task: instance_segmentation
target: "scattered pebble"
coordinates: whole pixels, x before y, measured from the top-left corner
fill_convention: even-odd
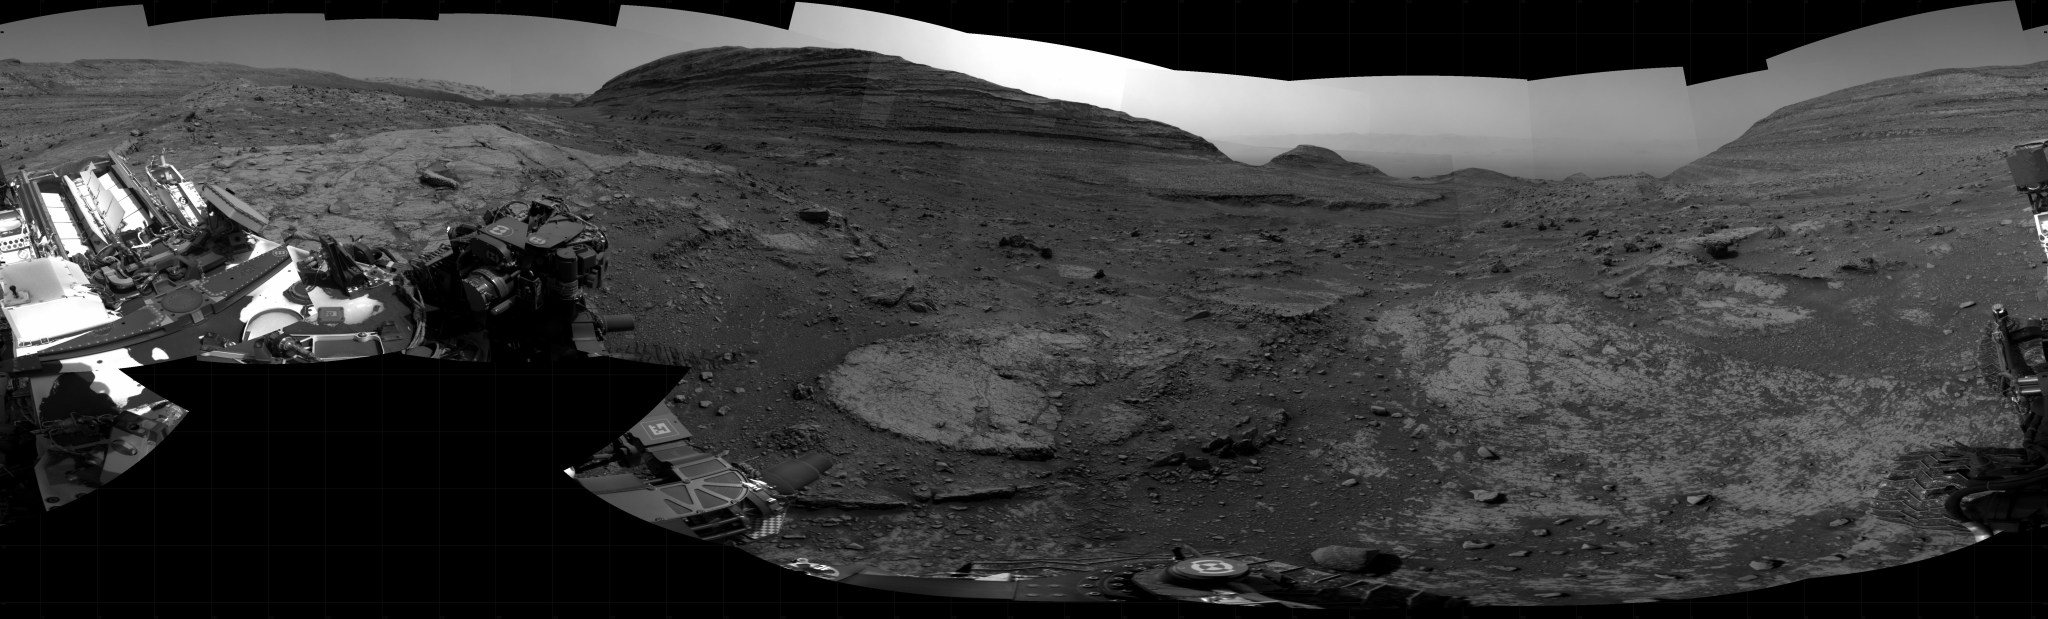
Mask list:
[[[1752,570],[1761,571],[1765,571],[1773,569],[1777,566],[1775,562],[1769,561],[1758,560],[1756,561],[1751,561],[1748,565]]]
[[[1527,557],[1531,555],[1531,551],[1525,550],[1521,550],[1510,553],[1508,556],[1513,557]]]
[[[1705,494],[1701,494],[1699,495],[1691,495],[1686,498],[1686,502],[1691,505],[1699,505],[1712,499],[1711,495]]]
[[[1350,487],[1355,486],[1360,482],[1355,478],[1347,478],[1339,483],[1340,486],[1345,487]]]
[[[1850,524],[1852,521],[1846,518],[1840,518],[1830,522],[1829,527],[1841,527]]]
[[[1488,566],[1498,571],[1509,572],[1519,571],[1520,567],[1499,565]]]
[[[1967,301],[1959,304],[1958,309],[1964,309],[1972,307],[1977,304],[1975,301]]]
[[[1553,525],[1562,525],[1566,524],[1572,520],[1571,518],[1568,517],[1564,518],[1559,518],[1553,521]]]
[[[1598,526],[1605,523],[1604,519],[1597,518],[1587,521],[1585,524],[1588,526]]]
[[[1470,541],[1462,542],[1462,548],[1469,550],[1487,549],[1493,547],[1492,543],[1488,542]]]
[[[1480,490],[1471,491],[1472,500],[1490,503],[1502,499],[1502,494],[1496,491]]]
[[[1476,448],[1477,456],[1483,459],[1496,459],[1500,456],[1492,450],[1484,446]]]
[[[700,408],[710,408],[713,404],[713,402],[709,400],[703,400],[699,402]]]
[[[1550,532],[1547,528],[1537,528],[1530,531],[1531,535],[1539,537],[1549,536]]]
[[[1815,560],[1830,562],[1840,562],[1844,561],[1848,558],[1844,555],[1838,553],[1820,557]]]

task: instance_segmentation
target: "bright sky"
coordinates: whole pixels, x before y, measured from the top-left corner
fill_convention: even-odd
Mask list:
[[[1161,67],[1094,51],[1020,39],[974,34],[880,13],[798,2],[792,13],[790,31],[837,42],[840,46],[869,50],[900,57],[913,62],[963,73],[1044,97],[1080,102],[1111,109],[1124,110],[1127,70],[1167,70]]]
[[[1373,103],[1373,115],[1370,126],[1359,133],[1414,135],[1451,135],[1527,139],[1531,136],[1528,111],[1529,82],[1525,80],[1445,76],[1377,76],[1307,80],[1302,83],[1365,93]]]
[[[1369,127],[1372,98],[1367,94],[1317,85],[1234,75],[1160,70],[1128,70],[1122,111],[1134,116],[1161,121],[1202,136],[1274,134],[1308,134],[1356,132]]]
[[[323,70],[356,77],[416,77],[468,83],[504,93],[591,92],[623,70],[681,51],[725,45],[850,47],[877,51],[1052,98],[1084,102],[1166,122],[1211,139],[1267,135],[1325,139],[1370,152],[1374,135],[1447,136],[1435,146],[1404,139],[1405,149],[1452,156],[1458,168],[1483,162],[1503,172],[1552,178],[1580,170],[1595,175],[1646,172],[1661,175],[1737,137],[1750,125],[1782,106],[1861,83],[1942,68],[2024,64],[2048,60],[2048,33],[2023,31],[2013,2],[1996,2],[1921,14],[1833,37],[1771,58],[1768,70],[1687,87],[1678,68],[1623,71],[1529,81],[1447,76],[1381,76],[1287,82],[1240,76],[1182,72],[1091,51],[1031,41],[967,33],[874,12],[798,2],[788,30],[709,15],[636,6],[622,6],[617,28],[550,19],[474,14],[445,14],[439,21],[381,20],[326,21],[316,14],[242,16],[146,27],[141,6],[92,9],[8,24],[0,38],[0,58],[54,63],[85,58],[153,58]]]

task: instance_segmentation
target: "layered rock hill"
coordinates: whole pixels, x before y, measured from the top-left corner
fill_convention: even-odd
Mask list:
[[[1872,179],[1893,181],[1965,158],[1992,154],[1987,144],[2010,146],[2048,135],[2048,103],[2039,96],[2048,85],[2048,62],[2017,66],[1937,70],[1859,85],[1786,106],[1759,121],[1736,140],[1673,173],[1667,179],[1678,183],[1721,183],[1789,179],[1817,174],[1839,182]]]
[[[847,129],[860,128],[951,133],[991,133],[1127,144],[1185,153],[1218,161],[1228,160],[1211,142],[1173,126],[1090,105],[1040,97],[955,72],[938,70],[896,57],[863,50],[815,48],[756,49],[729,46],[696,50],[668,56],[619,74],[581,104],[603,109],[617,117],[661,124],[714,124],[727,120]]]
[[[1376,167],[1366,164],[1352,162],[1344,159],[1332,150],[1317,146],[1304,144],[1295,147],[1287,152],[1277,156],[1265,165],[1273,167],[1289,168],[1303,171],[1363,176],[1387,176]]]

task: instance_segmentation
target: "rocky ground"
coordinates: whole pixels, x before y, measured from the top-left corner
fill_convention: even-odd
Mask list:
[[[1176,129],[1102,110],[1060,105],[875,54],[721,50],[681,55],[623,75],[578,108],[510,110],[346,89],[225,81],[129,111],[108,130],[268,209],[280,236],[319,230],[418,250],[449,220],[534,193],[561,193],[611,227],[614,268],[599,304],[640,317],[629,343],[679,347],[696,363],[674,395],[699,447],[763,466],[817,448],[839,457],[781,537],[746,546],[765,558],[868,563],[899,574],[937,571],[974,558],[1158,551],[1174,543],[1247,552],[1304,566],[1324,546],[1370,547],[1398,560],[1381,580],[1496,604],[1561,604],[1697,597],[1909,562],[1955,548],[1962,539],[1878,523],[1864,512],[1890,456],[1935,441],[2011,444],[2016,428],[1971,381],[1973,336],[1994,301],[2036,315],[2045,304],[2040,253],[1997,151],[2042,129],[2016,113],[1947,132],[1944,109],[2031,109],[2025,93],[2042,66],[1955,73],[1875,84],[1897,108],[1865,109],[1873,95],[1854,89],[1782,111],[1724,150],[1664,181],[1643,176],[1530,182],[1480,170],[1402,180],[1304,148],[1263,167],[1239,165]],[[1841,136],[1780,143],[1818,124]]]

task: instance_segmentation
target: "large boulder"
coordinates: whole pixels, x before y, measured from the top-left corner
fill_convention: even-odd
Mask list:
[[[1093,382],[1099,374],[1096,364],[1074,353],[1086,352],[1093,338],[1017,327],[1000,327],[924,334],[876,343],[850,352],[843,363],[826,374],[822,387],[831,404],[872,426],[918,440],[971,452],[1033,459],[1051,456],[1062,414],[1043,389],[1056,382]]]

